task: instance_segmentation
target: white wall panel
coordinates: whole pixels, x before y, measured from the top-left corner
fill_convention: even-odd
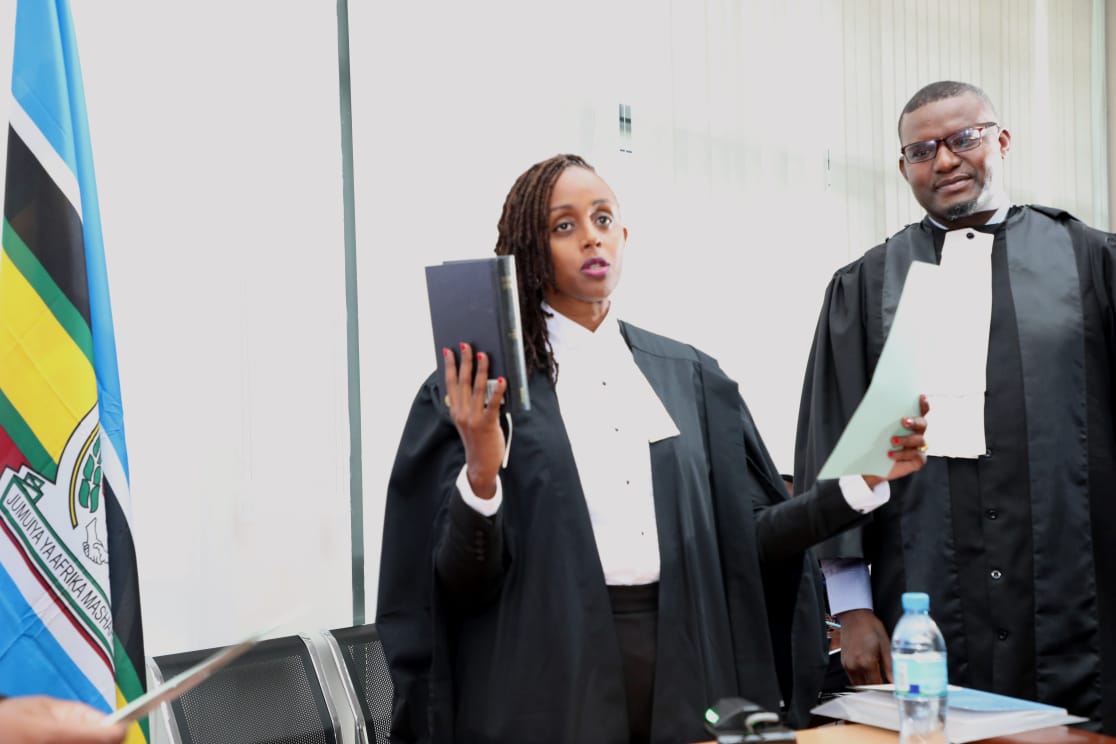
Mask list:
[[[960,80],[981,86],[995,103],[1001,122],[1014,136],[1005,169],[1009,193],[1015,203],[1040,203],[1065,208],[1088,223],[1094,221],[1094,171],[1104,168],[1092,126],[1095,102],[1092,93],[1092,0],[990,0],[974,3],[945,0],[842,0],[839,11],[844,18],[843,57],[845,136],[835,139],[836,167],[847,172],[839,196],[849,209],[850,260],[906,224],[921,219],[922,213],[899,173],[896,127],[899,112],[913,93],[923,85],[942,79]]]
[[[128,450],[147,654],[157,654],[216,645],[287,616],[277,633],[350,623],[344,314],[336,18],[333,5],[204,0],[185,4],[74,0],[73,13],[82,60],[115,323]],[[14,0],[0,2],[2,85],[9,91]]]
[[[1095,98],[1104,101],[1104,109],[1096,116],[1094,129],[1098,134],[1098,139],[1106,140],[1103,150],[1107,164],[1107,174],[1098,174],[1100,180],[1107,176],[1105,183],[1107,194],[1107,226],[1099,225],[1110,230],[1116,228],[1116,0],[1095,0],[1095,26],[1104,28],[1094,28],[1094,37],[1104,41],[1096,46],[1104,48],[1094,51],[1096,56],[1094,67],[1102,72],[1104,79],[1097,80]]]
[[[345,363],[336,18],[332,5],[208,1],[174,5],[116,0],[108,13],[103,3],[75,2],[74,13],[82,51],[120,353],[148,653],[221,643],[292,613],[279,631],[349,624],[350,614]],[[121,18],[141,33],[121,34]]]

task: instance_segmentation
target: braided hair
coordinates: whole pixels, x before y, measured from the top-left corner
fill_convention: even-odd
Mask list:
[[[535,164],[517,178],[506,198],[498,225],[498,237],[495,252],[498,256],[511,255],[515,258],[519,297],[521,322],[528,375],[544,370],[553,383],[557,378],[557,364],[549,341],[546,322],[548,315],[542,308],[547,289],[554,287],[554,270],[549,243],[549,204],[554,185],[564,170],[569,167],[580,167],[596,172],[583,158],[571,154],[561,154]]]

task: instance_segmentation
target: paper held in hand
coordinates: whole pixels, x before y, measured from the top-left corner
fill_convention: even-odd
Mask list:
[[[918,396],[926,394],[930,404],[926,437],[930,455],[971,459],[985,455],[984,407],[991,293],[990,278],[991,235],[974,232],[971,239],[960,229],[946,234],[942,266],[916,261],[910,265],[889,332],[867,391],[818,475],[818,479],[863,474],[886,476],[893,463],[887,456],[892,437],[910,433],[898,423],[904,416],[918,416]],[[952,244],[958,240],[966,244],[960,247]]]
[[[847,475],[868,475],[887,476],[894,462],[885,454],[892,448],[891,437],[909,434],[900,424],[902,417],[919,415],[919,396],[924,392],[919,372],[919,349],[933,320],[924,309],[931,306],[938,266],[915,261],[910,266],[889,334],[882,350],[868,389],[818,475],[819,479],[836,478]]]
[[[1065,709],[1017,698],[951,685],[948,692],[948,709],[946,721],[946,731],[949,743],[960,744],[1037,729],[1083,722],[1088,719],[1068,714]],[[814,708],[811,712],[818,715],[899,731],[899,712],[891,684],[856,687],[858,692],[841,695]]]

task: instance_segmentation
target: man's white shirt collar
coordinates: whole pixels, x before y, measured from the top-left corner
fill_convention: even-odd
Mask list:
[[[993,225],[998,224],[1004,221],[1010,208],[1010,204],[1000,207],[986,222],[985,225]],[[950,228],[942,224],[931,215],[927,214],[927,217],[931,223],[942,230],[948,231],[959,228]]]

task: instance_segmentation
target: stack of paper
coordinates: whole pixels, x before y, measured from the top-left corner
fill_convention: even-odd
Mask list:
[[[959,744],[1041,728],[1084,722],[1085,718],[1069,715],[1065,709],[1021,699],[950,685],[948,694],[947,737],[950,743]],[[812,712],[818,715],[895,730],[899,729],[898,705],[891,685],[876,685],[859,688],[859,692],[841,695],[814,708]]]

